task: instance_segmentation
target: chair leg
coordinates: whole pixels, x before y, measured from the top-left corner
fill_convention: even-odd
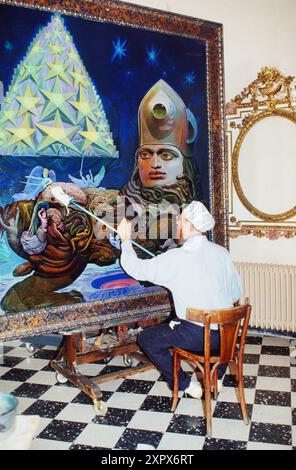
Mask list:
[[[205,414],[206,422],[207,436],[211,437],[212,433],[212,425],[211,404],[211,387],[210,372],[210,368],[205,367],[204,374],[204,383],[205,403]]]
[[[214,399],[217,400],[218,394],[218,386],[217,382],[218,378],[218,373],[217,368],[216,368],[213,373],[212,379],[213,381],[213,385]]]
[[[242,361],[239,359],[236,369],[237,369],[238,385],[239,394],[241,410],[242,412],[244,422],[247,426],[249,424],[249,420],[247,408],[245,399],[244,386],[244,381],[242,367]]]
[[[173,400],[171,408],[171,411],[175,411],[177,405],[179,386],[179,377],[180,361],[180,357],[177,352],[174,351],[173,354]]]

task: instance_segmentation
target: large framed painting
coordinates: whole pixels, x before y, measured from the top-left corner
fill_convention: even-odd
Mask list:
[[[0,124],[0,339],[40,334],[95,324],[99,319],[142,311],[168,309],[168,294],[163,288],[139,282],[126,275],[120,267],[120,244],[113,230],[124,216],[132,221],[137,254],[144,258],[176,247],[175,216],[191,200],[201,200],[212,212],[217,223],[210,236],[212,240],[224,246],[228,245],[224,124],[223,64],[223,32],[220,24],[115,1],[86,1],[0,0],[0,79],[1,83]],[[61,194],[68,202],[63,204]]]

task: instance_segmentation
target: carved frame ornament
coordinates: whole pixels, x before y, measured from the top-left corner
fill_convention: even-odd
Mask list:
[[[241,235],[253,235],[257,237],[266,237],[273,240],[280,237],[291,238],[296,236],[296,204],[284,212],[271,214],[263,211],[253,205],[248,199],[242,187],[238,170],[240,150],[245,138],[250,130],[260,121],[271,116],[275,116],[287,119],[296,125],[296,88],[293,76],[284,76],[276,67],[263,67],[254,81],[226,105],[227,138],[228,150],[228,161],[231,171],[229,175],[229,232],[231,238],[236,238]],[[241,219],[235,212],[234,202],[236,196],[242,205],[253,217]]]

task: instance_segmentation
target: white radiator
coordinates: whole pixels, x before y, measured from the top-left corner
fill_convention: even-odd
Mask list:
[[[296,266],[290,265],[281,265],[252,263],[236,262],[235,265],[241,277],[244,290],[244,296],[249,298],[249,301],[252,307],[250,326],[275,330],[292,332],[296,332]]]

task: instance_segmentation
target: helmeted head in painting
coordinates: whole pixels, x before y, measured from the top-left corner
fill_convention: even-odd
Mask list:
[[[192,151],[192,146],[196,138],[197,128],[195,119],[178,94],[163,80],[159,80],[146,94],[140,104],[138,116],[139,136],[139,146],[137,150],[133,173],[130,181],[122,191],[127,197],[132,196],[138,203],[159,203],[165,200],[171,203],[182,204],[190,202],[195,199],[200,199],[199,176],[196,169]]]

